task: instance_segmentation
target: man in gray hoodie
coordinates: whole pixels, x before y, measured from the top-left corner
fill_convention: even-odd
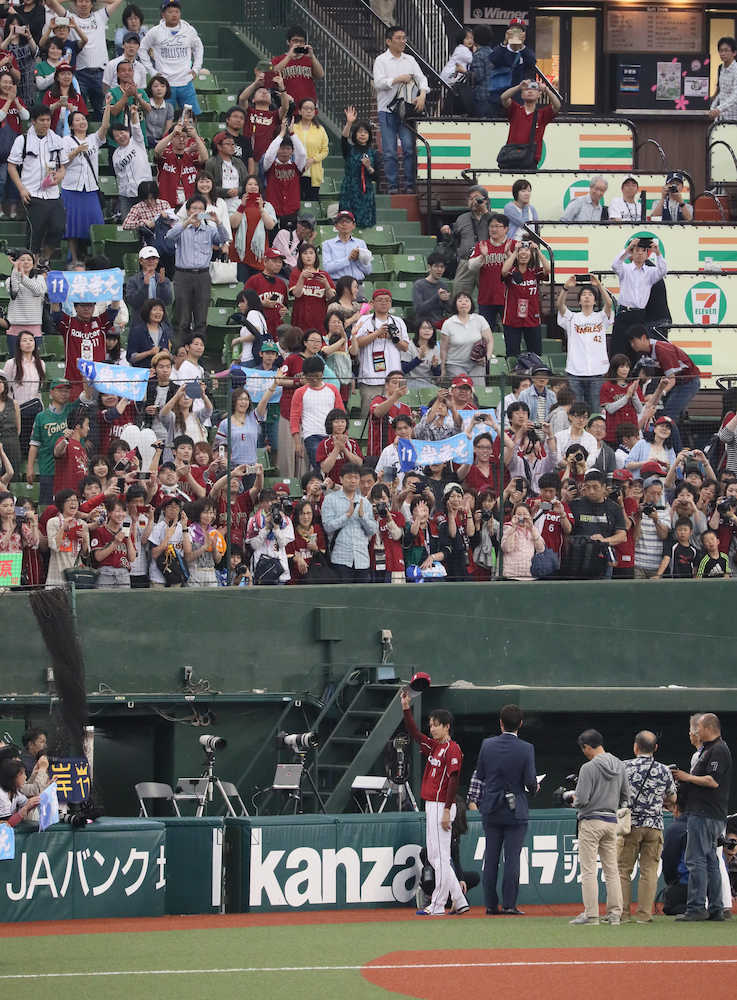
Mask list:
[[[620,925],[623,905],[617,858],[617,838],[616,834],[617,808],[630,802],[630,791],[624,763],[604,749],[602,735],[593,728],[579,734],[578,743],[588,762],[581,767],[572,803],[578,812],[578,848],[581,871],[584,911],[569,923],[576,925],[599,925],[598,890],[596,859],[600,858],[607,889],[607,919],[610,925]]]

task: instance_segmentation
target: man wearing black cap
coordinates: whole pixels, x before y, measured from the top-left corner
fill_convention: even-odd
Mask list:
[[[693,208],[685,202],[683,197],[684,179],[683,175],[677,172],[672,172],[667,176],[665,184],[662,189],[661,197],[653,206],[651,214],[653,218],[660,216],[663,222],[680,223],[693,221]]]
[[[118,83],[117,68],[120,63],[127,62],[133,66],[133,81],[137,90],[146,88],[147,76],[146,69],[143,64],[138,58],[138,54],[140,47],[140,36],[134,32],[127,32],[123,38],[123,54],[107,62],[103,72],[103,87],[106,92],[114,88]]]

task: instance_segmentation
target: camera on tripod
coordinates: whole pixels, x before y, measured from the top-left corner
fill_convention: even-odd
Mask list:
[[[201,735],[199,738],[199,742],[207,754],[208,753],[213,753],[225,749],[228,741],[223,738],[213,735]]]
[[[296,753],[304,753],[319,746],[319,739],[317,733],[313,731],[299,734],[288,734],[282,731],[277,734],[277,746],[290,749]]]

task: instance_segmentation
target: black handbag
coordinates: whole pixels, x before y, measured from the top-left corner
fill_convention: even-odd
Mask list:
[[[515,144],[507,143],[500,150],[497,157],[497,162],[500,170],[509,171],[537,169],[537,159],[535,151],[536,139],[536,127],[539,107],[536,107],[531,123],[530,138],[527,144]]]
[[[163,576],[166,588],[178,585],[184,586],[189,578],[189,573],[182,557],[173,545],[169,544],[166,548],[156,559],[156,563]]]
[[[253,581],[255,585],[277,585],[284,571],[284,567],[278,558],[273,557],[262,554],[259,558],[253,570]]]

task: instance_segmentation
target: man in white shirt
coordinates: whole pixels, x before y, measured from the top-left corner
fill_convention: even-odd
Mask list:
[[[401,371],[401,353],[408,350],[409,338],[404,320],[391,314],[392,296],[388,289],[375,289],[373,296],[373,311],[358,321],[353,335],[358,349],[359,363],[358,383],[361,395],[362,413],[367,413],[372,399],[377,395],[384,384],[388,373],[395,370]]]
[[[138,186],[145,181],[151,181],[153,177],[143,134],[139,121],[138,109],[134,104],[130,109],[131,132],[122,124],[115,124],[111,130],[114,141],[118,144],[112,155],[113,168],[118,182],[120,215],[123,222],[138,196]]]
[[[75,0],[74,7],[75,19],[87,37],[87,42],[77,55],[75,73],[81,92],[90,111],[96,118],[101,119],[104,108],[103,69],[108,60],[106,33],[110,18],[123,0],[101,0],[101,9],[93,11],[93,0]],[[47,7],[59,16],[66,16],[67,12],[58,0],[46,0]],[[73,38],[78,39],[78,34],[74,32]]]
[[[646,323],[645,311],[653,285],[667,274],[667,265],[660,252],[658,241],[647,237],[632,239],[621,253],[612,263],[612,269],[620,279],[620,289],[618,309],[615,318],[609,350],[610,357],[618,353],[624,353],[634,361],[637,356],[630,348],[627,332],[632,325]],[[652,263],[648,260],[652,253],[656,256]]]
[[[129,31],[123,38],[123,54],[107,62],[103,72],[103,86],[106,92],[113,89],[118,84],[117,70],[118,64],[122,62],[129,62],[133,68],[133,81],[137,89],[146,89],[147,75],[146,69],[138,57],[140,46],[140,40],[138,34]]]
[[[573,444],[581,445],[587,452],[586,464],[588,469],[592,467],[596,459],[596,451],[598,446],[595,438],[585,428],[589,415],[587,403],[577,402],[572,404],[569,413],[569,426],[568,430],[561,431],[555,434],[556,443],[559,460],[564,459],[568,447]]]
[[[65,174],[68,157],[62,139],[51,130],[51,110],[43,105],[36,105],[31,110],[31,124],[25,136],[21,135],[14,140],[8,159],[8,175],[15,185],[25,208],[31,234],[30,249],[36,253],[40,251],[43,258],[50,260],[64,235],[66,224],[66,216],[59,186]]]
[[[560,220],[566,222],[602,222],[608,219],[608,211],[602,203],[602,199],[608,187],[608,181],[601,175],[597,175],[591,178],[589,193],[582,197],[573,197]]]
[[[317,474],[319,469],[316,459],[317,446],[326,436],[326,419],[333,410],[345,410],[339,391],[334,385],[324,382],[323,377],[325,365],[319,356],[305,359],[302,369],[305,385],[297,389],[292,399],[290,414],[290,429],[293,437],[295,454],[298,460],[306,458],[310,469]]]
[[[397,141],[401,142],[403,153],[404,175],[404,191],[415,192],[416,154],[414,135],[404,126],[396,102],[403,100],[414,105],[418,113],[423,111],[429,86],[427,80],[415,59],[405,53],[407,38],[404,28],[395,25],[387,28],[386,35],[387,52],[380,55],[374,60],[373,75],[382,140],[385,173],[390,194],[399,192]]]
[[[202,113],[198,102],[193,81],[202,68],[204,50],[202,41],[194,27],[181,19],[180,0],[165,0],[161,5],[162,21],[145,34],[139,57],[151,77],[159,72],[169,82],[171,89],[171,100],[177,109],[189,104],[195,117]]]
[[[737,42],[734,37],[725,36],[719,39],[717,47],[722,64],[719,68],[718,77],[718,92],[712,101],[708,115],[710,120],[720,122],[737,121]]]
[[[639,185],[637,180],[633,177],[627,177],[621,184],[621,196],[613,198],[608,208],[609,219],[636,223],[641,220],[642,208],[637,196]]]
[[[352,212],[345,210],[340,210],[333,221],[338,235],[334,238],[324,241],[321,248],[323,267],[334,281],[343,276],[353,277],[360,283],[372,273],[372,255],[363,240],[352,235],[355,229],[355,218]]]
[[[591,283],[582,285],[578,293],[578,301],[582,311],[574,313],[566,306],[566,295],[577,285],[575,276],[569,277],[560,292],[557,304],[557,323],[567,334],[567,349],[566,370],[569,386],[577,400],[587,403],[590,413],[598,413],[600,406],[600,394],[604,378],[609,366],[606,344],[606,335],[611,324],[612,302],[608,292],[594,275],[590,275]],[[597,311],[597,290],[601,296],[603,308]]]

